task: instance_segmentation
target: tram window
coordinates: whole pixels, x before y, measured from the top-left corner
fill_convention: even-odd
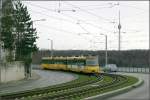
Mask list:
[[[71,65],[71,60],[67,60],[67,64],[70,65]]]
[[[47,63],[47,61],[46,60],[42,60],[42,63]]]
[[[64,59],[63,58],[60,62],[62,63],[60,64],[66,64],[66,60]]]
[[[53,64],[54,62],[54,60],[48,60],[49,65],[50,64]]]
[[[48,64],[49,64],[49,60],[45,59],[41,61],[43,62],[41,63]]]
[[[55,61],[54,59],[54,64],[63,64],[63,61],[58,59],[56,59]]]
[[[63,60],[57,59],[42,59],[42,63],[45,64],[66,64],[67,62],[68,61],[61,59]]]
[[[86,65],[98,65],[98,61],[96,60],[87,60],[86,63]]]
[[[73,60],[67,60],[67,64],[70,65],[77,65],[84,66],[85,64],[85,60],[75,59],[71,59]]]
[[[75,65],[76,62],[73,60],[68,60],[67,63],[69,65]]]
[[[78,62],[79,67],[80,66],[84,66],[86,64],[83,62]]]

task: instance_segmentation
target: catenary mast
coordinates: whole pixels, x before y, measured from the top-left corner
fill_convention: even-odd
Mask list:
[[[118,47],[119,52],[121,48],[121,29],[120,16],[120,10],[119,12],[119,22],[118,26],[119,32],[119,36]]]

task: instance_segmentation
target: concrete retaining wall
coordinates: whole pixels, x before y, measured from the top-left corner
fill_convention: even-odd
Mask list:
[[[19,61],[14,61],[16,62],[4,63],[0,64],[0,83],[6,83],[6,82],[18,80],[26,78],[25,77],[25,73],[24,64],[23,63]]]

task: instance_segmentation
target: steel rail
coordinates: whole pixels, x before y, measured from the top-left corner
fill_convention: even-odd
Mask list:
[[[60,83],[60,86],[48,87],[47,87],[40,89],[33,90],[25,91],[19,93],[9,94],[3,95],[1,96],[2,100],[7,100],[11,99],[12,100],[12,99],[24,97],[37,95],[44,94],[52,92],[56,92],[64,90],[66,90],[79,87],[90,84],[96,83],[101,80],[103,79],[103,75],[99,76],[96,80],[89,80],[90,78],[86,80],[80,82],[76,82],[71,84],[65,84],[61,85]]]
[[[69,91],[63,92],[65,91],[61,91],[57,93],[53,93],[48,95],[43,96],[41,95],[38,97],[32,98],[32,100],[41,100],[39,99],[50,100],[48,99],[52,100],[55,99],[55,100],[59,99],[57,100],[64,99],[68,99],[72,98],[76,96],[81,96],[86,94],[91,93],[94,91],[98,91],[98,92],[103,90],[106,89],[111,88],[115,86],[120,85],[126,82],[127,81],[125,77],[114,75],[109,75],[110,78],[111,76],[113,80],[112,81],[107,83],[107,82],[103,84],[101,84],[97,86],[93,87],[89,87],[79,88],[73,89]],[[123,79],[120,79],[121,78]]]

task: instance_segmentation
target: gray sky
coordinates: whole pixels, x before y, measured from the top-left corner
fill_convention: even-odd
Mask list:
[[[121,32],[121,50],[132,49],[148,49],[149,33],[149,1],[108,1],[60,1],[24,1],[23,3],[27,6],[30,14],[31,14],[32,20],[46,19],[46,21],[35,21],[33,26],[37,28],[39,38],[37,42],[38,47],[42,49],[50,49],[50,42],[48,38],[53,40],[54,44],[54,49],[61,50],[65,50],[69,49],[76,50],[105,50],[105,38],[103,35],[99,35],[100,33],[107,34],[108,38],[108,50],[118,50],[118,21],[119,11],[120,9],[121,25],[122,25]]]

